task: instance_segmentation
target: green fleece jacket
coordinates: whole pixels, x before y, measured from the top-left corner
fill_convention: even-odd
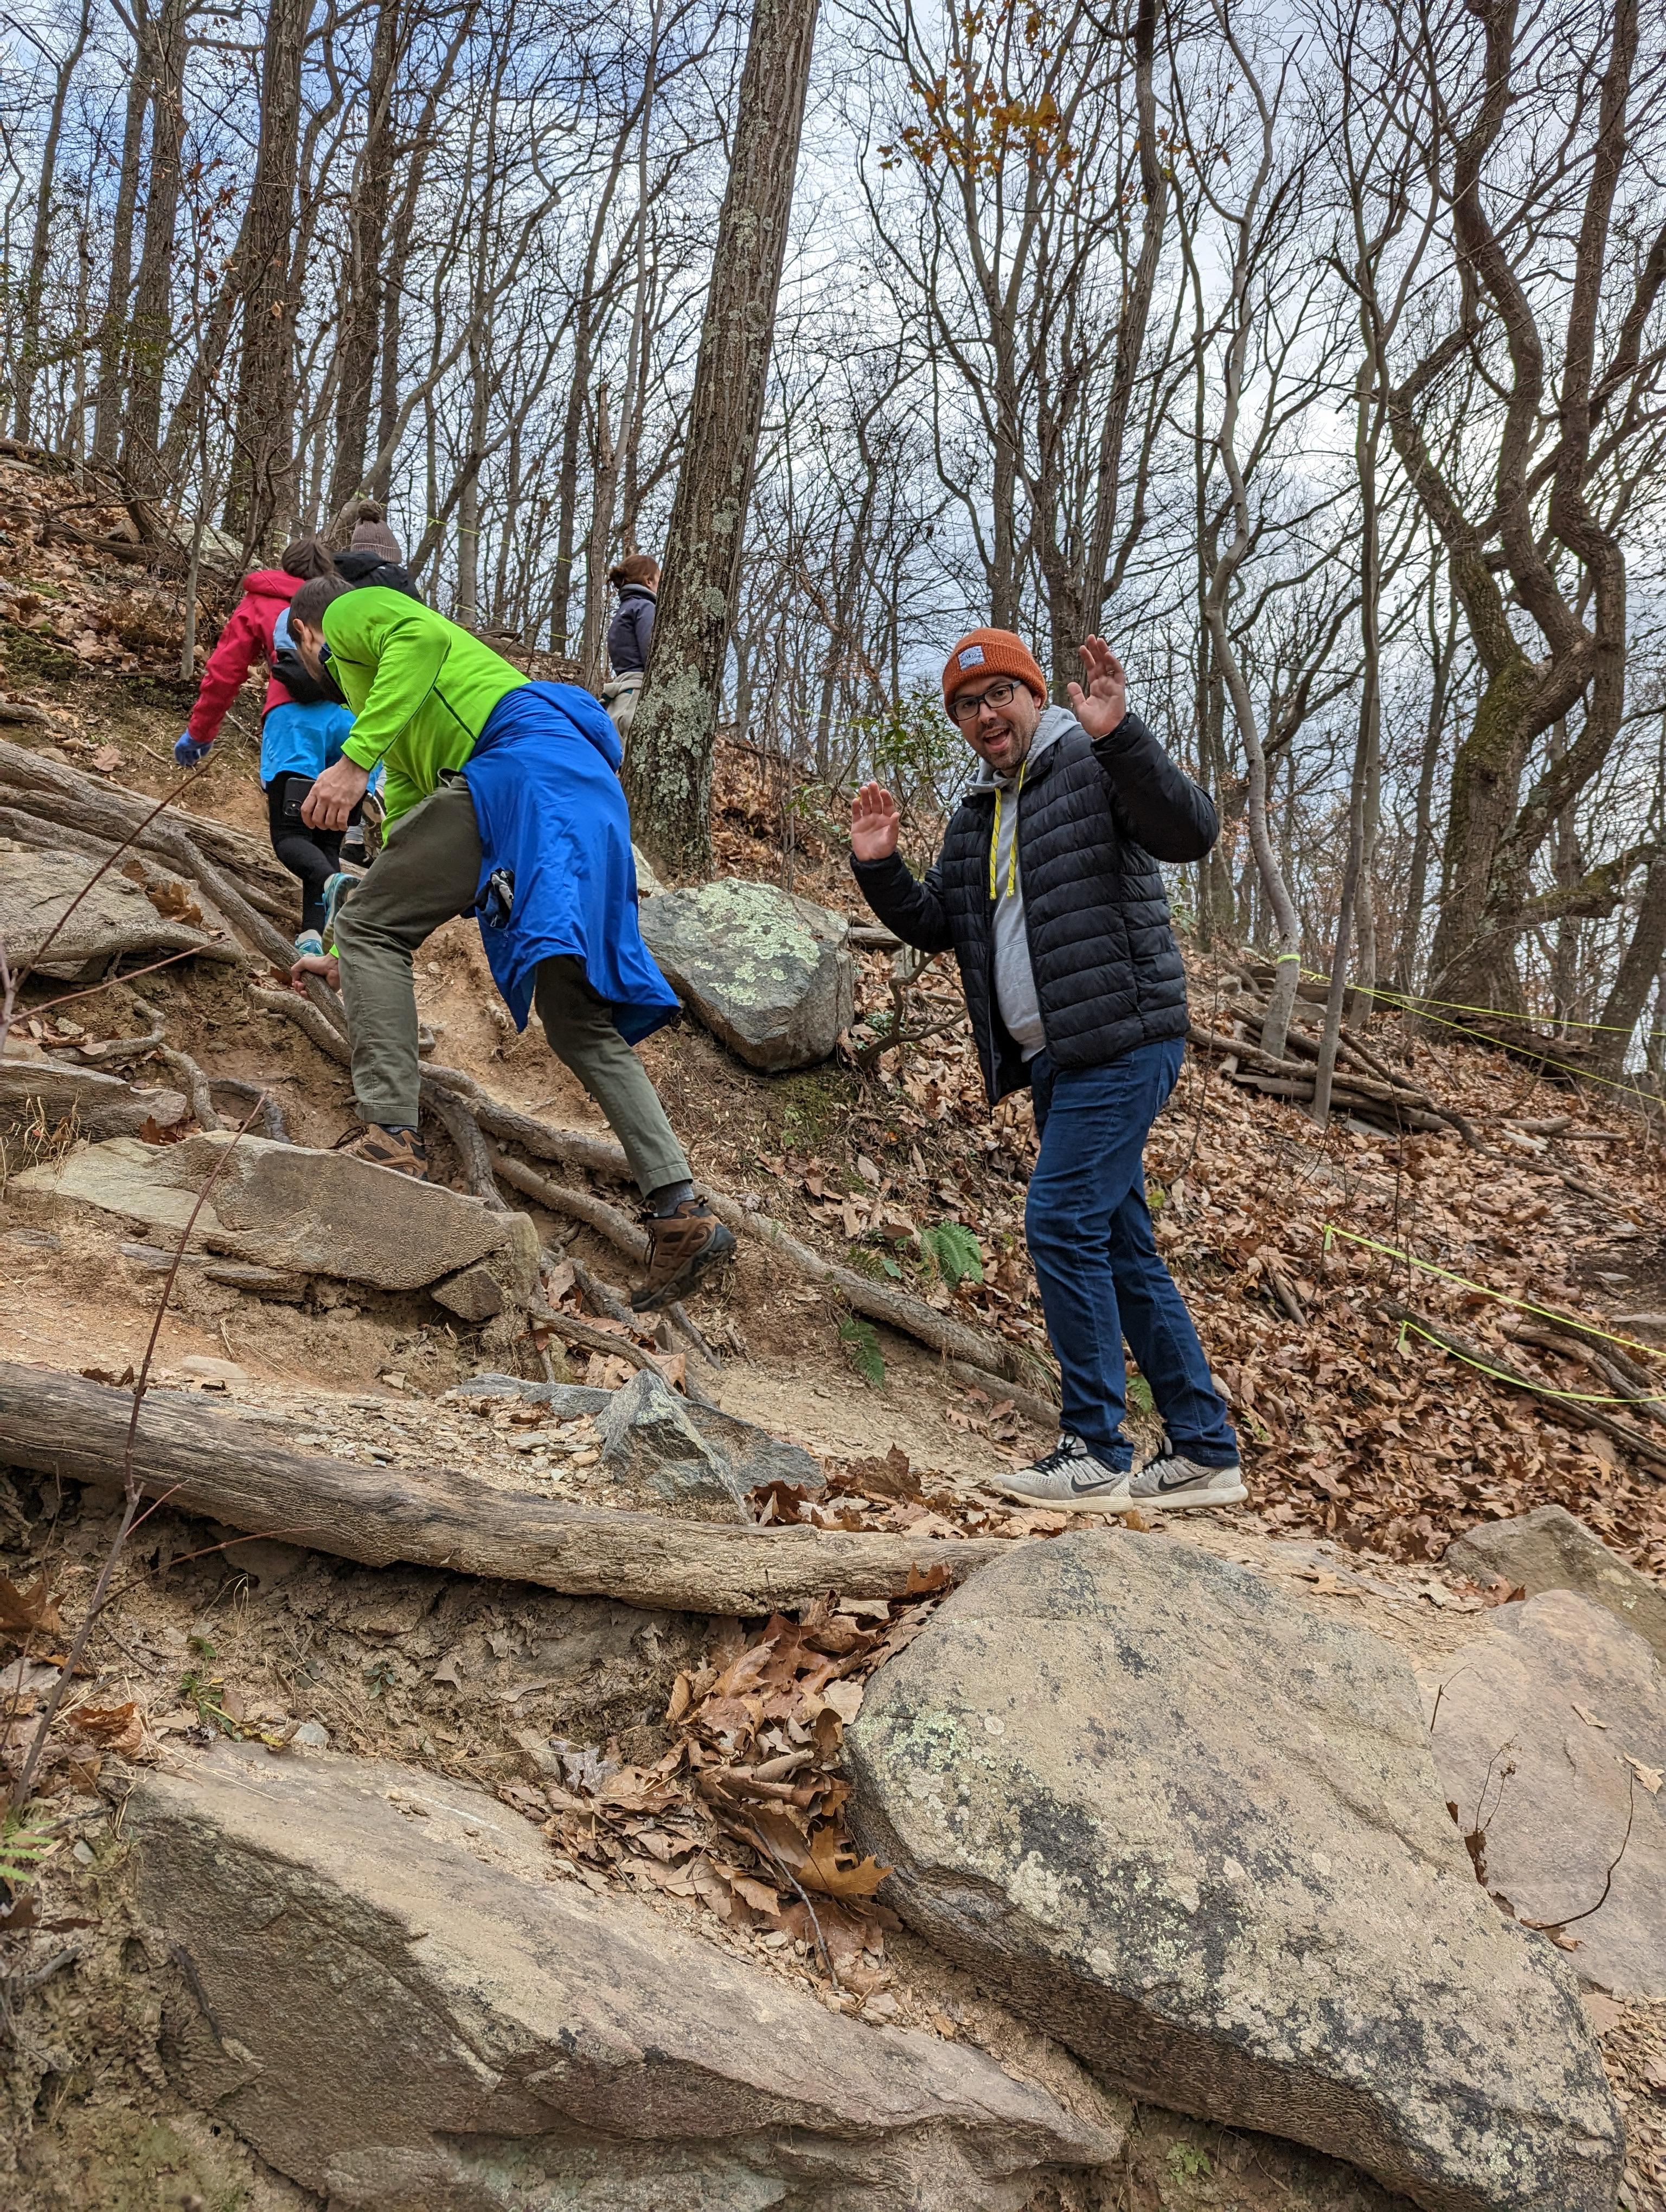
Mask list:
[[[386,763],[385,805],[390,823],[433,793],[442,773],[466,763],[490,713],[502,697],[529,680],[473,635],[398,591],[368,586],[344,593],[325,607],[322,624],[333,671],[356,720],[343,753],[367,771]]]

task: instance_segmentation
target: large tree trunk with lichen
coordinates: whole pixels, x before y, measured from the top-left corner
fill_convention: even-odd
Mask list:
[[[648,678],[634,720],[624,775],[638,836],[655,861],[674,875],[707,875],[711,868],[710,783],[726,656],[739,586],[745,522],[762,418],[817,15],[817,0],[757,0],[741,83],[733,154],[720,223],[685,447],[669,529]]]

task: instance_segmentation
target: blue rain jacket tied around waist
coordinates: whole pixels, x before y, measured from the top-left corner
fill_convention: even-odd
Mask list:
[[[582,961],[589,985],[609,1006],[622,1036],[633,1044],[676,1018],[680,1006],[641,939],[628,807],[618,776],[623,749],[609,718],[591,694],[575,686],[530,682],[508,693],[492,711],[462,772],[473,800],[483,851],[477,896],[483,939],[494,979],[520,1030],[527,1025],[538,963],[551,957],[573,956]]]

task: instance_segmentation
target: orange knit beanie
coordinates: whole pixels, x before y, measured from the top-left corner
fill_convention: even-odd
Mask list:
[[[942,684],[945,707],[951,705],[957,691],[974,687],[989,678],[1008,677],[1022,683],[1041,703],[1047,699],[1047,682],[1036,659],[1015,634],[1003,629],[981,627],[963,636],[951,652],[943,670]]]

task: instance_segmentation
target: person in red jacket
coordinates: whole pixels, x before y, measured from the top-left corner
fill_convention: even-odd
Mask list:
[[[195,766],[217,736],[225,714],[257,663],[268,666],[269,677],[262,717],[277,706],[291,703],[291,694],[270,670],[274,655],[274,626],[304,580],[335,573],[333,557],[322,539],[313,536],[297,538],[283,550],[278,569],[256,569],[244,579],[241,598],[206,662],[187,727],[173,750],[180,765]]]

